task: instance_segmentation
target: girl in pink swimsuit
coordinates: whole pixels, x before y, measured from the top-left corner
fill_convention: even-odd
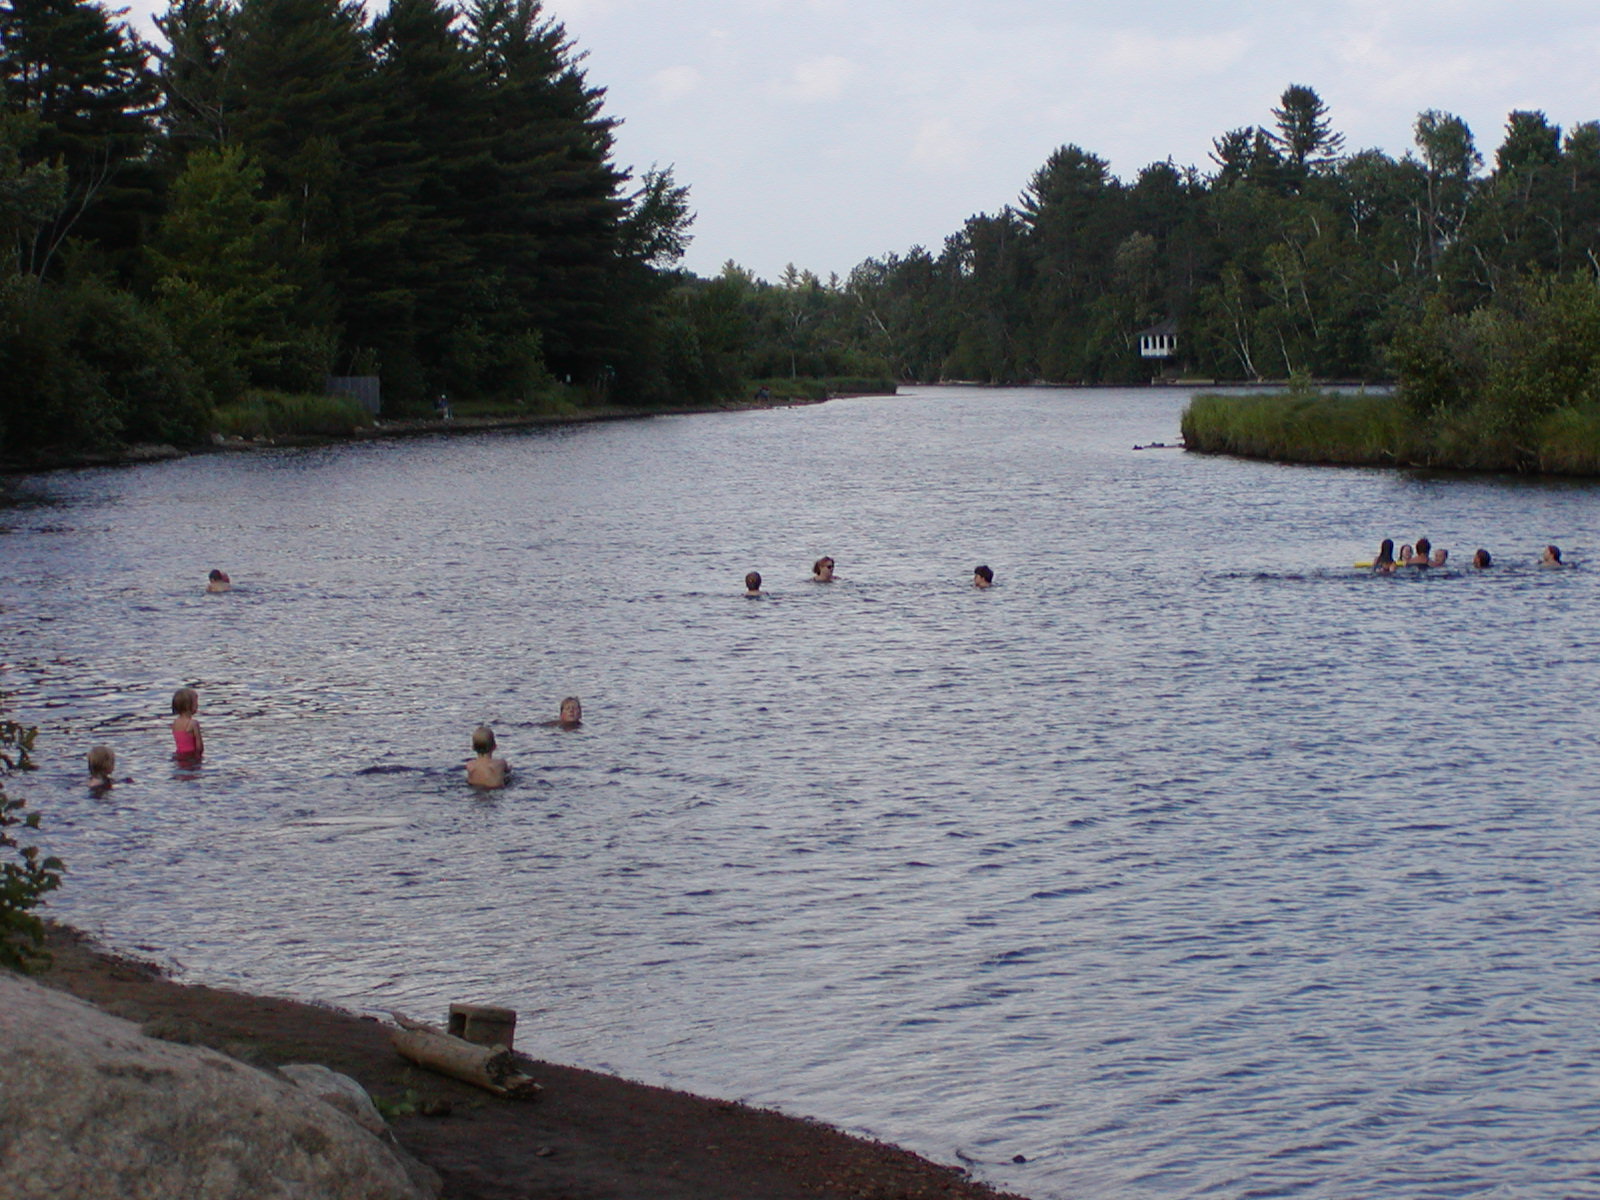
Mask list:
[[[200,726],[195,718],[199,703],[197,690],[184,686],[174,693],[171,704],[172,710],[176,715],[171,727],[175,744],[175,756],[180,760],[196,761],[203,757],[204,747]]]

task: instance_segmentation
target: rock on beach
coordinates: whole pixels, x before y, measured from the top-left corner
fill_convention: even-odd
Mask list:
[[[60,992],[0,969],[0,1177],[7,1200],[143,1200],[317,1197],[321,1200],[431,1200],[439,1194],[438,1176],[347,1115],[292,1082],[212,1050],[148,1038],[134,1025]]]

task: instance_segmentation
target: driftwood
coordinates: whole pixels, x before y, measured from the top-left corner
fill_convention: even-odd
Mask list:
[[[514,1038],[517,1016],[515,1010],[502,1007],[452,1002],[449,1007],[448,1033],[478,1045],[502,1046],[509,1050],[514,1049]]]
[[[475,1085],[500,1096],[517,1099],[533,1099],[541,1089],[540,1085],[521,1071],[516,1054],[504,1047],[478,1045],[453,1036],[425,1023],[412,1020],[398,1013],[390,1013],[401,1027],[391,1033],[391,1040],[398,1053],[416,1064]]]

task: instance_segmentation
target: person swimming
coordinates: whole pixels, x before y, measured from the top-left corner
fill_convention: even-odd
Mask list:
[[[761,589],[762,578],[759,572],[751,571],[746,574],[744,581],[746,589],[744,595],[749,598],[759,598],[764,594]]]
[[[171,726],[175,747],[175,757],[182,762],[198,762],[204,755],[204,744],[200,726],[196,718],[199,705],[198,693],[193,687],[183,687],[176,690],[171,700],[171,708],[175,716]]]
[[[1541,566],[1554,567],[1561,567],[1565,565],[1560,548],[1552,543],[1544,547],[1541,556]]]
[[[472,746],[476,756],[466,763],[466,778],[469,785],[482,789],[496,789],[504,786],[510,769],[506,759],[493,757],[497,744],[493,731],[486,725],[477,727],[472,736]]]
[[[824,556],[814,562],[813,571],[813,582],[834,582],[834,575],[835,563],[833,558],[829,556]]]
[[[1391,538],[1383,538],[1378,554],[1372,564],[1372,569],[1378,573],[1392,573],[1397,565],[1394,553],[1394,544]]]
[[[228,574],[218,569],[212,569],[209,573],[206,591],[210,593],[228,592],[231,588],[231,580]]]
[[[1431,549],[1431,542],[1426,536],[1417,538],[1413,551],[1403,559],[1404,565],[1423,567],[1431,565],[1430,553]]]
[[[979,565],[974,568],[973,579],[973,587],[980,589],[992,588],[994,576],[992,569],[986,565]]]
[[[1475,569],[1488,569],[1492,564],[1492,556],[1485,548],[1478,548],[1473,554],[1472,564]]]
[[[110,788],[113,783],[112,775],[115,768],[115,753],[110,747],[103,745],[96,745],[88,751],[86,758],[89,775],[88,785],[92,790],[99,791]]]

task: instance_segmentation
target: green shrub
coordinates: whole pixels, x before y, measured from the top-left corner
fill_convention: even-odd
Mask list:
[[[219,408],[214,416],[217,431],[227,436],[250,438],[272,438],[306,436],[341,436],[372,423],[372,418],[361,405],[345,397],[297,394],[263,391],[249,391],[238,403]]]
[[[26,801],[9,798],[0,786],[0,966],[25,971],[49,961],[42,947],[44,932],[42,922],[33,912],[47,893],[59,887],[64,866],[59,859],[49,856],[41,857],[38,847],[21,843],[17,832],[39,829],[39,814],[23,812]],[[29,757],[37,732],[6,718],[0,721],[0,764],[6,772],[31,769]]]
[[[1590,404],[1585,406],[1565,406],[1549,414],[1541,421],[1536,434],[1537,467],[1544,472],[1578,475],[1600,475],[1600,405]]]
[[[1208,394],[1194,397],[1182,416],[1181,427],[1186,446],[1192,450],[1281,460],[1346,464],[1390,464],[1411,459],[1412,448],[1404,406],[1394,396],[1365,393],[1351,394],[1328,393],[1301,386],[1287,392],[1242,396]]]

